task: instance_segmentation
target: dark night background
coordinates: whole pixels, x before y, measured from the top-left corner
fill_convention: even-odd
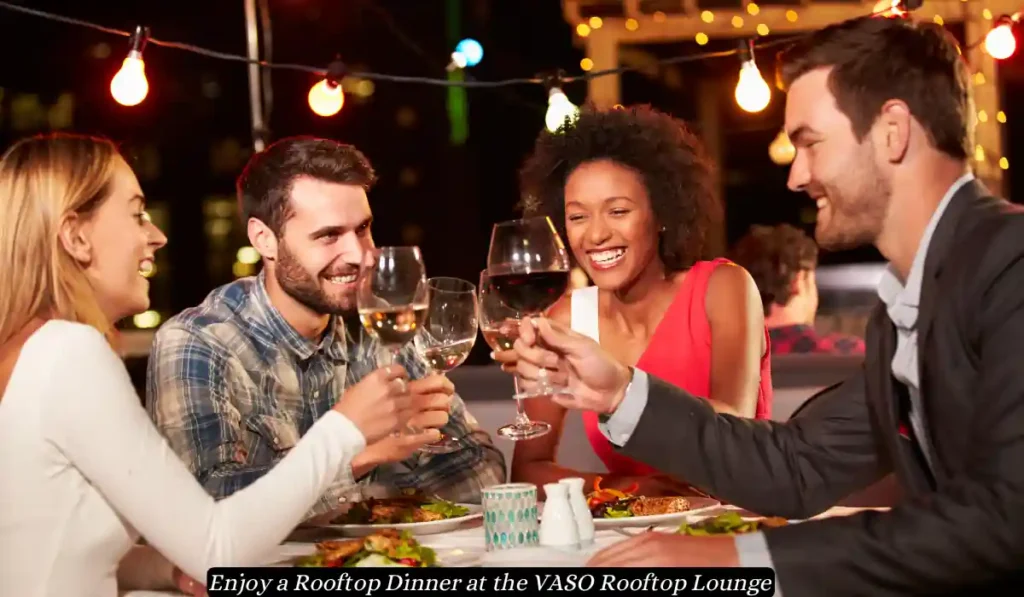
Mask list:
[[[126,54],[128,39],[0,9],[0,143],[4,147],[21,136],[54,129],[103,134],[125,144],[132,155],[156,223],[167,232],[171,242],[158,255],[158,271],[152,282],[153,307],[165,318],[202,300],[211,289],[249,271],[234,263],[237,248],[248,244],[236,215],[232,186],[251,149],[247,66],[151,45],[144,52],[150,91],[144,103],[131,109],[121,106],[110,97],[109,82]],[[269,140],[300,133],[324,136],[356,144],[374,164],[382,181],[371,194],[376,244],[419,244],[424,251],[429,275],[452,275],[474,280],[484,266],[491,223],[515,216],[516,170],[543,126],[547,94],[542,86],[520,86],[494,90],[468,89],[469,137],[461,147],[450,144],[445,88],[380,82],[366,99],[348,91],[343,111],[329,119],[315,116],[305,98],[315,76],[276,69],[272,76],[272,113]],[[442,78],[455,40],[476,37],[486,50],[482,63],[470,72],[482,80],[529,76],[559,68],[578,74],[582,54],[556,0],[453,0],[458,19],[446,16],[448,0],[271,0],[273,62],[296,62],[323,67],[338,54],[353,69]],[[693,122],[696,118],[695,79],[720,83],[724,138],[723,172],[728,242],[734,242],[751,224],[785,222],[814,226],[810,201],[785,189],[786,168],[772,164],[766,150],[782,125],[783,96],[775,92],[771,106],[756,116],[741,112],[731,97],[739,64],[734,56],[622,77],[622,103],[650,103]],[[139,24],[150,26],[155,38],[189,43],[241,55],[247,50],[242,0],[160,2],[23,0],[16,3],[129,31]],[[1006,150],[1011,165],[1021,154],[1021,113],[1008,98],[1020,94],[1020,51],[1000,69]],[[702,49],[691,42],[642,48],[657,57],[732,47],[734,40],[713,41]],[[871,250],[823,256],[823,263],[879,260]],[[585,101],[586,83],[574,83],[565,90],[577,105]],[[758,56],[761,72],[771,81],[771,54]],[[1019,201],[1019,184],[1009,175],[1005,193]],[[740,1],[700,2],[709,9]]]

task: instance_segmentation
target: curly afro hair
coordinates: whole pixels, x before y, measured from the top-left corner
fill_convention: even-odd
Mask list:
[[[681,271],[689,268],[703,257],[709,229],[721,220],[721,208],[713,180],[711,163],[701,142],[682,121],[646,105],[604,110],[589,107],[582,109],[577,119],[553,133],[544,130],[538,138],[533,151],[520,170],[520,183],[523,196],[522,205],[526,216],[545,215],[550,217],[561,235],[565,238],[564,188],[567,178],[580,164],[605,159],[634,170],[642,176],[656,221],[664,227],[660,235],[659,255],[667,271]]]

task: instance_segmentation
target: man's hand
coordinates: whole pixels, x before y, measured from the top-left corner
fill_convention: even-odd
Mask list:
[[[393,365],[378,369],[344,392],[332,409],[345,416],[362,432],[368,443],[372,443],[391,433],[409,420],[416,411],[406,385],[407,372],[401,365]]]
[[[441,435],[438,430],[447,424],[454,388],[452,382],[442,375],[432,375],[408,383],[413,413],[408,423],[409,430],[396,435],[387,436],[371,444],[352,460],[353,473],[356,478],[363,476],[376,467],[389,462],[398,462],[409,458],[422,447],[439,440]]]
[[[730,536],[714,537],[695,537],[673,533],[655,532],[647,532],[627,540],[622,541],[602,550],[593,556],[587,563],[587,567],[735,567],[739,565],[738,556],[734,538]]]
[[[550,383],[566,386],[572,395],[554,395],[551,399],[563,407],[609,414],[613,412],[621,401],[632,378],[632,371],[605,351],[593,339],[575,332],[552,320],[544,318],[524,319],[520,325],[520,334],[513,347],[516,355],[516,371],[520,377],[521,390],[528,389],[529,385],[544,376]]]

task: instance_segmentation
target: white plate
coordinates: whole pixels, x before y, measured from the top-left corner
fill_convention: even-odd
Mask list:
[[[428,522],[412,523],[380,524],[332,524],[324,525],[319,528],[336,532],[343,536],[350,537],[362,537],[386,529],[404,530],[414,535],[430,535],[444,533],[462,528],[477,520],[482,518],[483,510],[481,505],[461,503],[457,504],[468,509],[470,513],[461,517]]]
[[[685,496],[691,507],[687,511],[656,515],[627,517],[623,518],[594,518],[595,529],[616,528],[629,528],[658,526],[676,523],[680,523],[685,519],[707,509],[720,506],[720,502],[712,498],[696,497]]]
[[[297,558],[314,554],[316,549],[314,544],[296,543],[285,543],[280,546],[278,551],[267,559],[263,565],[269,567],[293,567]],[[444,548],[432,547],[437,555],[437,567],[470,567],[478,565],[481,554],[457,548]]]

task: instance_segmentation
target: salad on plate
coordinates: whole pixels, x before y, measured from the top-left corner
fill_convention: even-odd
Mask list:
[[[294,564],[300,567],[435,567],[437,560],[435,550],[421,545],[408,533],[390,529],[385,529],[362,538],[354,539],[322,541],[316,544],[316,553],[301,557]]]

